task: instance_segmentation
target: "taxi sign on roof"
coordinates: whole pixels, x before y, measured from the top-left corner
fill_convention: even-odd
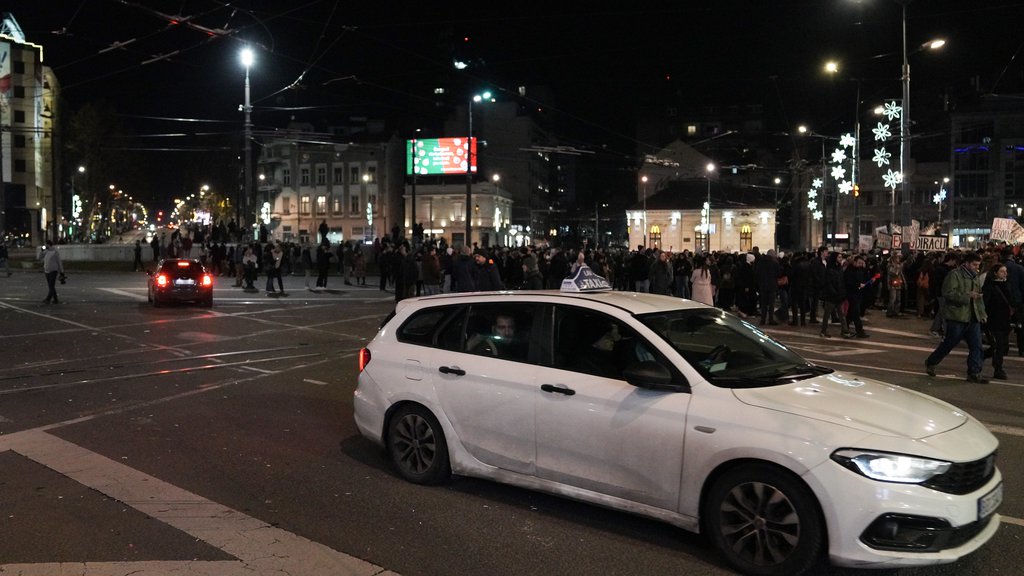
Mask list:
[[[606,279],[596,274],[588,266],[582,265],[573,277],[564,279],[561,285],[560,291],[571,292],[587,292],[605,290],[609,290],[612,288]]]

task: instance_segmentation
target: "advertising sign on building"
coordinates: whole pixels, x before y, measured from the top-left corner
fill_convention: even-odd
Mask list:
[[[461,137],[452,138],[420,139],[407,141],[406,175],[427,175],[465,174],[467,170],[467,164],[471,158],[470,171],[475,173],[477,169],[477,138],[472,138],[467,146],[467,138]]]

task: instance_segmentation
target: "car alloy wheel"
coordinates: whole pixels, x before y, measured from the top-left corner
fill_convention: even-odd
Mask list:
[[[391,459],[401,476],[411,482],[422,484],[435,484],[447,480],[451,474],[448,451],[442,428],[435,417],[424,407],[411,404],[400,407],[390,420],[387,439],[387,446]]]
[[[747,465],[730,470],[717,480],[710,490],[704,507],[706,523],[711,539],[732,566],[746,574],[765,576],[789,576],[804,573],[811,569],[822,559],[825,546],[824,526],[817,503],[809,489],[799,480],[787,472],[769,465]]]

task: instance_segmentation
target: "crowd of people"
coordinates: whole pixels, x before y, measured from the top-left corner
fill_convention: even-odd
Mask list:
[[[994,378],[1006,379],[1004,360],[1013,333],[1018,355],[1024,356],[1024,331],[1018,318],[1024,305],[1024,267],[1018,261],[1020,254],[1012,247],[991,242],[981,250],[936,252],[875,250],[870,252],[836,251],[823,247],[807,252],[785,253],[755,248],[743,253],[668,251],[645,247],[568,250],[544,246],[494,247],[449,247],[443,240],[412,243],[403,238],[384,237],[369,245],[354,240],[333,245],[325,239],[316,245],[277,241],[244,243],[202,242],[196,248],[186,236],[176,236],[164,241],[153,239],[153,259],[187,255],[200,258],[214,274],[235,277],[235,286],[255,290],[256,277],[265,275],[267,293],[283,292],[282,275],[305,274],[307,289],[325,289],[333,269],[347,285],[366,286],[367,263],[376,264],[380,291],[394,292],[395,300],[445,292],[468,292],[513,289],[555,289],[582,264],[607,279],[614,289],[661,294],[691,299],[729,311],[760,325],[814,326],[822,338],[830,338],[833,325],[843,338],[869,338],[863,324],[870,310],[881,310],[889,317],[915,316],[929,322],[927,332],[943,341],[926,362],[926,371],[932,375],[937,364],[963,339],[969,344],[967,379],[980,383],[983,358],[991,357]]]

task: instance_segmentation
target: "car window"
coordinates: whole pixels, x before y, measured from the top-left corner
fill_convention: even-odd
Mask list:
[[[652,345],[630,328],[627,323],[613,317],[584,308],[569,306],[557,306],[554,319],[554,367],[610,378],[623,379],[623,370],[644,361],[654,361],[662,364],[674,374],[678,374]]]
[[[471,306],[467,316],[463,352],[515,361],[530,361],[532,344],[534,340],[535,328],[534,321],[542,316],[538,312],[541,307],[537,305],[520,303],[504,303],[476,305]]]
[[[433,345],[435,333],[444,320],[458,311],[458,307],[435,307],[416,312],[397,329],[396,338],[401,342],[417,344],[429,346]]]
[[[675,349],[706,379],[713,384],[725,387],[750,387],[772,385],[832,371],[812,365],[755,326],[723,311],[711,308],[697,308],[637,316],[639,320],[657,333]]]

